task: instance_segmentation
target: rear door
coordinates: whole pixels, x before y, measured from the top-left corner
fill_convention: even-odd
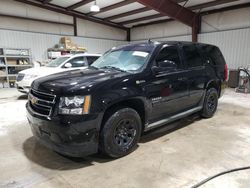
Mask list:
[[[204,95],[204,91],[206,80],[206,71],[205,66],[204,59],[198,48],[198,46],[193,44],[185,44],[187,45],[183,45],[182,50],[183,48],[183,57],[185,61],[185,67],[188,72],[187,76],[188,80],[189,100],[188,100],[187,104],[190,108],[198,106],[202,100]]]

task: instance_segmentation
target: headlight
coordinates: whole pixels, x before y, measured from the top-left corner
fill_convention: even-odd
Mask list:
[[[82,96],[66,97],[62,97],[60,98],[59,109],[59,114],[76,114],[74,115],[88,114],[89,112],[91,100],[91,96],[87,95],[89,96]]]
[[[38,77],[38,75],[25,75],[25,79],[32,79]]]

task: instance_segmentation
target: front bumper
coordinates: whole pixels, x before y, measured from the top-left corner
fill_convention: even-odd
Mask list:
[[[22,93],[28,94],[31,87],[31,84],[33,80],[27,80],[23,79],[23,80],[16,82],[17,88],[18,91]]]
[[[22,93],[27,94],[29,93],[30,87],[25,87],[19,86],[17,83],[17,90]]]
[[[52,119],[41,117],[39,117],[30,110],[27,102],[26,106],[27,110],[27,116],[33,135],[37,138],[39,142],[51,149],[57,152],[68,156],[77,157],[81,157],[97,153],[98,149],[99,130],[101,119],[101,115],[97,115],[92,117],[74,116],[66,116],[56,117]]]

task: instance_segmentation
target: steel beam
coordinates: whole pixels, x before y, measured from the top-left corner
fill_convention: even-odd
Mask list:
[[[91,12],[87,14],[92,16],[100,13],[101,13],[112,10],[116,8],[117,8],[133,3],[137,1],[135,0],[125,0],[118,3],[114,4],[113,4],[109,6],[102,8],[101,8],[99,12]]]
[[[155,10],[161,14],[172,18],[181,22],[191,27],[193,26],[193,23],[196,16],[197,16],[196,13],[195,13],[188,9],[171,0],[153,0],[155,1],[149,0],[136,0],[140,3],[150,8]]]
[[[42,3],[45,4],[49,3],[53,0],[43,0]]]
[[[220,12],[233,10],[243,8],[250,7],[250,3],[242,3],[244,4],[235,5],[218,9],[211,10],[202,12],[201,13],[200,12],[201,16],[211,14],[218,13]],[[193,10],[204,8],[207,8],[213,6],[219,5],[223,2],[219,0],[215,0],[217,1],[214,1],[197,5],[189,7],[186,8]],[[132,27],[137,27],[146,26],[154,24],[164,23],[168,21],[172,21],[173,19],[172,20],[167,19],[161,20],[149,22],[141,24],[139,24]],[[227,2],[228,4],[230,0],[223,0],[224,2],[223,4]],[[239,0],[235,0],[233,1],[237,1]]]
[[[33,6],[34,6],[59,13],[68,15],[87,20],[97,23],[103,24],[109,26],[125,30],[127,30],[127,28],[123,26],[113,22],[104,20],[96,17],[90,16],[87,15],[73,10],[67,10],[63,7],[57,6],[58,5],[48,4],[43,4],[43,3],[39,1],[40,2],[36,2],[29,0],[13,0],[15,1],[27,4]]]
[[[94,1],[95,0],[83,0],[79,2],[69,6],[65,9],[70,10],[72,10],[85,5],[86,4],[87,4]]]
[[[146,26],[156,24],[164,23],[172,21],[174,21],[174,19],[170,19],[168,18],[166,19],[158,20],[145,23],[138,24],[133,26],[133,28],[138,27]]]
[[[113,20],[128,16],[140,13],[151,10],[149,7],[145,7],[141,8],[130,11],[123,13],[108,17],[104,18],[106,20]],[[184,2],[187,0],[173,0],[178,3]]]
[[[220,5],[229,3],[237,1],[240,1],[238,0],[214,0],[216,1],[211,1],[209,2],[196,5],[188,7],[187,8],[191,10],[195,10],[202,9],[206,8]]]
[[[210,7],[214,6],[228,3],[236,1],[239,1],[237,0],[214,0],[216,1],[206,2],[208,3],[203,3],[196,5],[188,7],[186,8],[192,10],[197,10]],[[157,23],[162,23],[166,22],[164,21],[165,20],[169,21],[169,19],[160,20],[147,23],[139,24],[134,27],[141,26],[143,26],[152,24]],[[137,18],[141,21],[145,21],[151,19],[151,16],[147,17],[141,18]],[[129,20],[125,22],[127,23],[134,23],[138,20],[136,19],[132,20]],[[160,18],[165,16],[166,15],[162,15],[156,14],[155,16]],[[114,18],[115,16],[117,20],[117,18],[115,15]],[[126,15],[126,13],[123,14]],[[154,17],[153,14],[152,17]],[[159,16],[156,16],[157,15]]]
[[[140,13],[151,10],[151,9],[147,7],[143,7],[143,8],[138,9],[127,12],[112,16],[104,18],[106,20],[113,20],[128,16]]]
[[[122,22],[119,22],[119,24],[126,25],[133,23],[139,22],[143,21],[148,20],[159,18],[163,17],[162,16],[162,14],[153,14],[155,15],[146,16],[141,18],[137,18],[135,19]]]
[[[211,10],[202,12],[201,13],[202,16],[205,15],[218,13],[228,11],[239,9],[243,8],[247,8],[250,7],[250,2],[246,3],[244,3],[236,5],[225,7],[218,9]]]

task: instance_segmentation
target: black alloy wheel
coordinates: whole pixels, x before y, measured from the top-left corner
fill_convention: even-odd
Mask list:
[[[215,88],[211,88],[207,90],[206,95],[204,101],[203,107],[201,115],[203,116],[201,117],[209,118],[213,116],[217,109],[218,101],[218,93],[216,89]]]
[[[210,95],[208,99],[207,100],[207,107],[209,111],[213,112],[217,104],[217,100],[216,102],[217,99],[215,95]]]
[[[136,130],[135,123],[133,119],[122,119],[118,124],[117,128],[115,130],[114,135],[115,143],[123,150],[131,145],[131,144],[135,138],[136,134]]]
[[[100,134],[100,140],[99,147],[100,151],[109,156],[114,158],[118,158],[126,155],[130,153],[136,149],[138,141],[139,141],[142,129],[142,125],[140,116],[134,109],[125,107],[121,107],[114,109],[109,112]]]

